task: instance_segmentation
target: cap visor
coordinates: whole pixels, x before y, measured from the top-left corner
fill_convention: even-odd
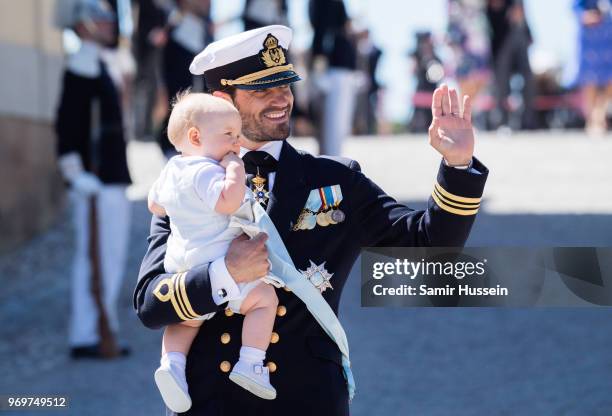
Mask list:
[[[247,84],[234,85],[236,89],[251,90],[255,90],[266,89],[280,86],[290,84],[297,81],[300,81],[301,79],[297,73],[293,71],[285,71],[262,78],[251,82]]]

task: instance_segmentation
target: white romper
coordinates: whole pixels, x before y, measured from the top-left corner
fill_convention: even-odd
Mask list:
[[[165,272],[176,273],[189,270],[199,265],[209,263],[225,255],[232,240],[244,232],[251,235],[258,232],[253,223],[247,224],[243,221],[232,221],[230,216],[217,213],[214,209],[223,189],[225,177],[225,169],[216,161],[207,157],[178,155],[170,159],[151,188],[149,195],[150,199],[163,207],[170,218],[170,235],[168,239],[164,263]],[[231,300],[228,305],[233,311],[239,313],[241,304],[250,290],[258,284],[259,280],[252,282],[239,284],[240,298]],[[244,211],[252,203],[251,192],[247,187],[245,194],[245,202],[240,209]],[[202,315],[199,319],[210,319],[215,313]]]

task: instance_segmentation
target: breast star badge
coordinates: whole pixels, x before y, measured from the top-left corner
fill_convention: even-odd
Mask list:
[[[324,268],[325,262],[317,266],[311,259],[310,261],[310,268],[309,266],[306,271],[299,270],[322,294],[327,288],[334,290],[330,282],[330,280],[334,273],[330,273]]]

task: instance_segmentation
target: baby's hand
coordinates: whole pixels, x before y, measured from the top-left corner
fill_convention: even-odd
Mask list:
[[[163,206],[160,205],[156,203],[150,198],[148,198],[148,207],[151,213],[155,215],[160,217],[164,217],[167,216],[167,213]]]
[[[233,162],[237,163],[241,166],[245,166],[241,158],[236,154],[232,152],[228,152],[223,158],[220,162],[220,165],[226,169],[227,169],[228,165]]]

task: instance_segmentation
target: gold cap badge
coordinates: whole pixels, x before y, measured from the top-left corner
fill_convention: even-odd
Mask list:
[[[285,55],[283,49],[279,46],[277,38],[271,34],[268,34],[263,44],[264,48],[260,52],[261,59],[265,66],[269,68],[272,67],[286,64],[286,60]]]

